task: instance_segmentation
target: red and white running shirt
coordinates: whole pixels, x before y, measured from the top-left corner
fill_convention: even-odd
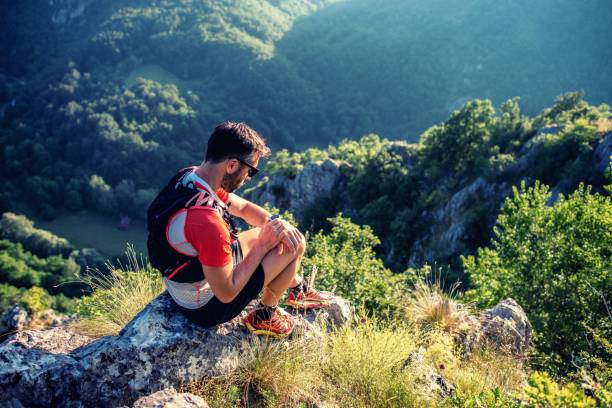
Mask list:
[[[179,252],[189,256],[197,256],[201,264],[214,267],[220,267],[232,262],[231,239],[229,227],[217,209],[204,206],[195,206],[187,209],[181,209],[169,219],[167,229],[167,238],[171,246]],[[211,192],[211,187],[195,173],[195,166],[192,171],[188,173],[182,178],[181,183],[186,187],[195,187],[197,190]],[[225,206],[229,201],[229,193],[221,188],[211,195]]]

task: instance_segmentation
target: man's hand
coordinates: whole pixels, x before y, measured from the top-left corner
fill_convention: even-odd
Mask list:
[[[289,250],[294,253],[298,250],[299,247],[305,245],[305,239],[299,230],[286,221],[279,218],[267,221],[262,228],[262,229],[268,226],[276,232],[280,233],[281,237],[280,241],[276,246],[277,252],[279,255],[283,253],[285,249]]]
[[[258,240],[267,252],[274,248],[278,246],[282,246],[281,241],[286,238],[286,232],[284,224],[283,226],[283,221],[279,219],[275,219],[267,222],[262,226],[259,235]],[[278,252],[282,254],[282,250]]]
[[[305,239],[299,230],[286,221],[281,219],[283,226],[283,234],[284,236],[281,243],[277,246],[277,250],[279,255],[283,252],[285,247],[289,250],[294,253],[298,250],[299,247],[305,245]]]

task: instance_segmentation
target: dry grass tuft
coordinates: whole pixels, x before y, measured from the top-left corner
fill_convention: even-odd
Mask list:
[[[109,335],[115,335],[139,312],[152,300],[164,290],[163,282],[158,272],[150,267],[143,258],[136,255],[133,247],[128,247],[126,253],[128,260],[128,265],[115,266],[107,262],[108,273],[103,273],[98,270],[89,270],[87,275],[82,277],[82,281],[90,286],[93,291],[91,295],[83,297],[79,302],[77,307],[79,319],[70,325],[74,331],[92,337],[99,337]]]
[[[466,330],[470,329],[473,322],[469,307],[457,301],[453,297],[456,292],[457,285],[453,286],[449,294],[444,293],[439,284],[431,283],[419,282],[415,287],[411,297],[407,301],[405,310],[407,318],[415,322],[425,329],[429,330],[434,329],[441,330],[453,334],[458,334]]]
[[[203,396],[212,407],[249,406],[284,407],[305,406],[318,406],[321,401],[317,400],[323,378],[321,368],[321,353],[317,344],[300,339],[286,341],[255,337],[243,344],[240,365],[233,371],[227,375],[204,379],[184,385],[180,388],[180,392],[189,392]]]

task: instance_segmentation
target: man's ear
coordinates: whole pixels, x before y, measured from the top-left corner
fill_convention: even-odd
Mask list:
[[[229,174],[233,174],[239,170],[240,164],[237,159],[228,159],[226,162],[226,172]]]

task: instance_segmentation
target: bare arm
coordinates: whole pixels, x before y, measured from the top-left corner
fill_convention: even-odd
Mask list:
[[[257,227],[263,226],[270,218],[271,214],[263,208],[247,200],[232,193],[230,193],[229,203],[230,201],[229,211],[231,215],[239,217],[245,220],[250,225]],[[284,229],[289,231],[287,232],[283,240],[283,245],[278,246],[277,250],[280,255],[284,251],[283,246],[292,252],[296,250],[298,241],[296,240],[295,233],[291,233],[292,230],[296,230],[292,226],[285,222],[283,222]]]
[[[253,247],[241,263],[232,268],[232,262],[220,267],[214,267],[202,265],[206,279],[210,286],[215,296],[223,303],[229,303],[236,297],[245,286],[266,254],[273,248],[277,246],[284,237],[284,233],[280,220],[275,220],[264,224],[258,239]]]
[[[239,217],[245,220],[250,226],[261,227],[268,220],[271,214],[263,208],[247,200],[232,193],[230,193],[229,201],[231,204],[229,207],[229,211],[231,215]]]

